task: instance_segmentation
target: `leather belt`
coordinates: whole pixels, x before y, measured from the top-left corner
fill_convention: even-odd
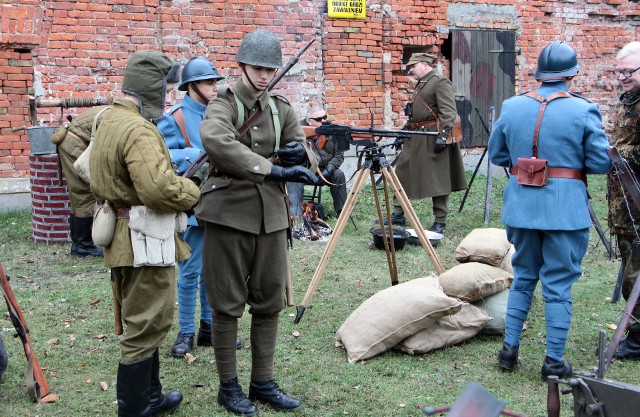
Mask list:
[[[116,210],[115,208],[116,218],[119,219],[128,219],[130,210],[129,208],[117,208]]]
[[[409,126],[410,130],[417,130],[422,127],[427,126],[433,125],[437,125],[437,120],[433,119],[435,120],[432,120],[421,122],[410,123]]]
[[[547,178],[562,178],[582,180],[586,185],[587,179],[586,172],[582,170],[578,169],[570,168],[556,168],[549,167],[547,170]],[[518,176],[519,166],[515,165],[511,167],[511,174]]]

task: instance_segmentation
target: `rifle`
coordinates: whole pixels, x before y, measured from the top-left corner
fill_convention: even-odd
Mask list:
[[[21,340],[23,344],[25,355],[29,363],[27,372],[25,375],[29,394],[35,401],[39,401],[50,393],[49,388],[44,375],[36,357],[35,352],[33,352],[27,325],[9,282],[0,263],[0,279],[2,284],[0,289],[6,301],[8,307],[10,318],[16,330],[18,336]]]
[[[315,42],[315,38],[306,44],[282,70],[278,72],[258,98],[259,99],[262,94],[268,93],[298,61],[304,52]],[[209,159],[208,154],[204,151],[198,155],[198,156],[191,166],[181,175],[185,178],[190,178],[197,173],[200,169]],[[236,132],[236,137],[240,138],[254,125],[258,118],[262,115],[263,111],[261,110],[253,113]]]
[[[402,140],[410,138],[412,135],[433,136],[437,136],[439,132],[397,130],[377,129],[372,127],[367,128],[337,124],[333,124],[328,121],[324,121],[321,125],[316,127],[310,126],[302,126],[306,137],[310,137],[318,135],[328,137],[332,135],[337,151],[345,151],[349,149],[350,144],[358,146],[372,147],[376,146],[374,138],[378,137],[382,138],[385,137],[394,138]]]

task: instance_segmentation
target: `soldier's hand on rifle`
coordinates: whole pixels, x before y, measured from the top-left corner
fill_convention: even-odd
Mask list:
[[[292,142],[287,144],[285,149],[279,149],[275,151],[276,154],[280,161],[280,165],[284,167],[291,167],[297,165],[301,165],[305,162],[307,157],[306,152],[302,144],[298,142]]]
[[[310,170],[304,166],[298,165],[287,167],[273,165],[270,174],[267,175],[267,178],[275,180],[290,182],[297,182],[309,184],[314,184],[318,181],[318,177]]]
[[[447,137],[445,136],[441,133],[436,139],[434,150],[435,155],[436,154],[440,154],[445,150],[446,146]]]

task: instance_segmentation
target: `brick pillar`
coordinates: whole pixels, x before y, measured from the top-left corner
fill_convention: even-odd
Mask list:
[[[30,155],[30,180],[32,203],[32,237],[34,241],[50,244],[70,241],[70,229],[68,221],[70,213],[70,202],[66,182],[62,180],[58,167],[58,154],[52,154]]]

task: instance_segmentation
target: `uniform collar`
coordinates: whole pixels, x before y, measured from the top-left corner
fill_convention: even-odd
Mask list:
[[[269,96],[268,91],[261,95],[259,100],[253,92],[253,90],[246,86],[240,77],[234,84],[232,88],[233,93],[236,95],[247,108],[252,109],[256,106],[256,102],[260,110],[265,109],[268,104]]]
[[[556,82],[545,82],[541,83],[537,91],[541,96],[546,97],[556,92],[562,91],[569,92],[569,86],[563,81],[558,81]]]
[[[437,75],[438,74],[436,69],[434,68],[428,73],[418,81],[418,84],[422,83],[426,83],[432,77]]]
[[[627,92],[623,93],[620,97],[620,101],[623,105],[628,106],[634,105],[640,102],[640,89],[633,92]]]
[[[200,103],[193,99],[188,95],[185,95],[182,101],[183,107],[188,108],[198,113],[202,113],[205,112],[207,106]]]
[[[114,106],[120,106],[124,107],[129,110],[134,111],[139,114],[141,114],[141,111],[138,105],[130,100],[123,98],[119,97],[115,97],[113,102]]]

